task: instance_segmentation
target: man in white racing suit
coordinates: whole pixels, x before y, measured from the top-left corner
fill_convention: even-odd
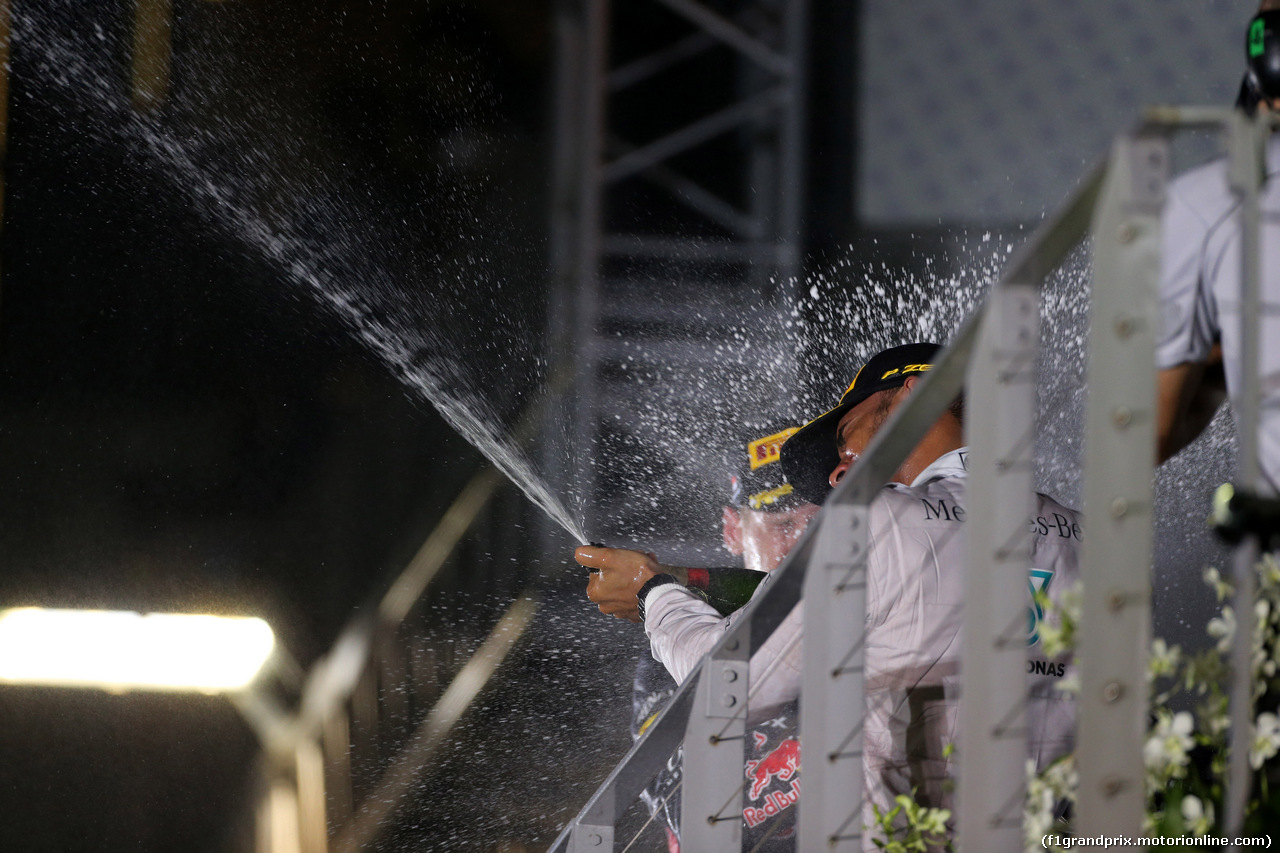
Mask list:
[[[898,794],[914,794],[920,804],[951,808],[951,745],[958,741],[959,677],[963,599],[966,587],[966,457],[963,441],[963,403],[958,401],[930,430],[872,503],[867,601],[865,764],[868,798],[864,806],[864,822],[871,825],[873,804],[886,811]],[[911,344],[877,353],[859,372],[835,408],[808,424],[783,445],[782,461],[790,483],[803,498],[821,503],[929,367],[938,347],[932,344]],[[593,598],[605,613],[639,608],[654,656],[681,682],[735,617],[724,618],[679,585],[651,556],[629,551],[611,551],[597,563],[602,569]],[[1074,673],[1071,662],[1038,654],[1040,607],[1033,604],[1028,618],[1028,753],[1039,768],[1072,749],[1075,701],[1058,687]],[[1041,494],[1028,514],[1033,553],[1027,584],[1056,601],[1077,579],[1081,529],[1077,514]],[[769,709],[796,697],[799,691],[804,604],[799,605],[751,659],[750,721],[768,715]],[[864,850],[876,850],[871,833],[865,833]]]
[[[780,446],[798,427],[774,428],[747,430],[735,456],[735,471],[729,479],[729,503],[722,509],[724,548],[743,559],[744,569],[668,569],[679,574],[680,581],[721,614],[728,614],[746,603],[758,583],[784,559],[819,508],[800,499],[786,481],[779,463]],[[780,708],[747,732],[744,768],[750,783],[743,787],[743,849],[758,853],[792,853],[795,849],[795,795],[801,782],[797,771],[784,778],[767,770],[798,754],[798,710],[794,702]],[[677,687],[664,666],[647,653],[639,659],[634,683],[632,733],[637,740],[670,700]],[[641,795],[666,834],[669,853],[679,853],[680,788],[683,776],[682,751],[678,751]]]
[[[1170,458],[1198,435],[1219,401],[1213,370],[1219,361],[1225,370],[1226,390],[1238,400],[1243,383],[1242,321],[1260,322],[1258,368],[1261,395],[1258,430],[1258,456],[1261,492],[1274,496],[1280,493],[1280,178],[1280,134],[1273,133],[1267,141],[1265,182],[1260,194],[1260,316],[1241,319],[1242,267],[1241,200],[1231,187],[1225,158],[1184,173],[1170,184],[1162,216],[1162,265],[1159,286],[1161,325],[1156,348],[1159,399],[1157,427],[1160,461]],[[1239,105],[1269,113],[1280,109],[1280,0],[1264,0],[1248,28],[1248,69]]]

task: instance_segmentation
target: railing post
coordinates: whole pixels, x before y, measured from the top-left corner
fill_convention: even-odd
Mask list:
[[[987,299],[976,349],[968,370],[967,442],[970,446],[967,506],[968,564],[962,672],[963,709],[959,747],[960,783],[957,787],[959,850],[969,853],[1018,853],[1022,848],[1022,815],[1025,792],[1026,728],[1026,627],[1030,593],[1027,573],[1030,566],[1029,509],[1034,506],[1034,451],[1038,330],[1038,282],[1000,282]]]
[[[799,849],[858,853],[862,850],[864,785],[863,736],[865,709],[864,661],[866,630],[866,557],[868,549],[868,503],[875,489],[862,489],[858,495],[845,491],[859,501],[855,504],[828,504],[823,511],[824,517],[804,587],[804,663],[800,709],[800,725],[803,793],[799,813]]]
[[[681,844],[688,850],[736,851],[741,847],[745,723],[748,697],[748,660],[746,644],[734,638],[713,651],[700,671],[685,738],[681,810]]]
[[[608,853],[614,849],[614,806],[612,795],[600,799],[596,804],[596,809],[580,822],[576,822],[572,827],[569,840],[568,853]]]
[[[295,748],[295,773],[297,784],[300,846],[302,853],[328,853],[328,828],[325,785],[324,760],[321,743],[318,738],[304,736],[299,738]]]
[[[615,830],[619,816],[636,799],[643,788],[660,770],[680,745],[687,732],[693,696],[693,688],[699,681],[703,667],[701,663],[688,678],[696,683],[692,686],[687,681],[680,687],[642,739],[638,741],[591,798],[548,849],[552,853],[606,853],[613,850]]]
[[[1259,377],[1260,325],[1263,308],[1260,291],[1261,250],[1259,197],[1262,177],[1265,173],[1264,148],[1269,122],[1262,115],[1255,120],[1235,111],[1227,124],[1231,187],[1241,198],[1240,388],[1232,402],[1236,414],[1240,448],[1236,483],[1242,488],[1255,493],[1259,485],[1259,429],[1261,390]],[[1248,758],[1253,736],[1252,638],[1254,633],[1256,589],[1255,565],[1260,556],[1260,542],[1251,534],[1238,545],[1233,555],[1234,607],[1237,626],[1231,656],[1233,676],[1230,695],[1231,751],[1226,781],[1224,831],[1230,837],[1240,836],[1251,787],[1251,771]]]
[[[1142,749],[1147,725],[1146,674],[1150,629],[1155,423],[1154,344],[1160,252],[1160,221],[1169,161],[1166,139],[1126,135],[1116,140],[1094,223],[1094,275],[1085,426],[1084,490],[1086,525],[1082,551],[1083,609],[1078,653],[1081,682],[1077,730],[1080,779],[1077,833],[1140,836],[1144,806]]]

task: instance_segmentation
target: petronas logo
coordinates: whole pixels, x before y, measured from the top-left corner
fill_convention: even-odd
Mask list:
[[[1047,595],[1054,575],[1052,571],[1032,568],[1029,572],[1029,585],[1032,596],[1032,603],[1029,609],[1028,640],[1028,646],[1033,646],[1039,642],[1039,626],[1044,617],[1044,610],[1037,597],[1040,592]]]

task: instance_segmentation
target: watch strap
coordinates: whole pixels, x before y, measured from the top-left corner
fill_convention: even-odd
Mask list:
[[[645,617],[645,600],[650,592],[660,586],[671,584],[679,585],[679,581],[673,576],[669,574],[657,574],[644,583],[637,593],[638,611],[642,623]]]

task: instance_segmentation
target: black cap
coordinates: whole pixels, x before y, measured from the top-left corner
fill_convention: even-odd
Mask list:
[[[806,424],[786,441],[782,448],[781,463],[788,480],[800,497],[810,502],[822,504],[830,493],[829,476],[840,460],[836,447],[836,431],[844,414],[877,392],[902,386],[908,378],[928,371],[941,347],[933,343],[913,343],[887,349],[873,356],[857,373],[835,407]]]
[[[730,480],[730,503],[735,506],[764,511],[777,511],[790,509],[804,502],[788,481],[779,462],[781,448],[784,442],[800,428],[793,426],[786,428],[754,431],[735,450],[735,471]]]

